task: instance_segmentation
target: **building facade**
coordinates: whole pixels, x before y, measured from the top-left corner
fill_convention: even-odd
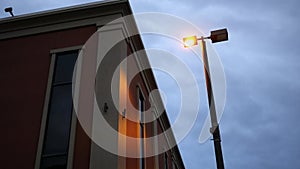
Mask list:
[[[177,146],[172,146],[171,142],[176,142],[173,134],[163,134],[171,127],[165,111],[158,113],[163,105],[159,94],[151,95],[151,92],[156,90],[157,86],[151,69],[142,69],[150,66],[145,52],[135,53],[143,49],[141,38],[137,35],[129,37],[131,31],[137,31],[134,22],[109,23],[132,13],[129,2],[121,0],[100,2],[19,16],[0,19],[0,48],[2,52],[0,56],[0,85],[1,97],[0,130],[2,134],[0,144],[2,152],[1,159],[1,168],[10,169],[20,168],[29,169],[97,169],[183,169],[184,165]],[[105,120],[118,134],[111,136],[97,120],[98,115],[94,110],[95,105],[98,105],[101,115]],[[116,44],[109,49],[99,66],[97,58],[106,48],[107,41],[114,41],[114,37],[123,37],[121,41],[115,38]],[[107,138],[110,142],[110,146],[118,153],[113,153],[98,143]],[[160,134],[165,137],[149,143],[146,139]],[[144,116],[153,116],[153,121],[143,121]],[[130,55],[134,59],[127,62],[121,62]],[[74,85],[74,79],[80,81]],[[160,152],[161,148],[167,151]],[[141,154],[153,154],[145,156]]]

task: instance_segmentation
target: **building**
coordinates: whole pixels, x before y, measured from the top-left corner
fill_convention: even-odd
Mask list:
[[[184,165],[177,146],[164,147],[167,151],[161,153],[157,150],[171,142],[176,142],[173,134],[165,134],[164,139],[151,143],[145,142],[146,138],[160,134],[171,127],[165,111],[158,115],[156,120],[146,123],[128,119],[129,116],[141,118],[140,113],[149,110],[150,116],[155,116],[155,111],[163,104],[159,95],[148,96],[157,86],[151,69],[141,70],[141,66],[150,64],[145,53],[134,57],[136,60],[118,68],[119,63],[129,55],[144,48],[142,42],[138,35],[125,38],[108,52],[106,58],[111,58],[102,67],[103,71],[96,71],[97,54],[92,54],[96,60],[87,60],[83,53],[86,42],[104,25],[108,25],[99,35],[105,37],[107,32],[123,35],[133,30],[137,30],[134,22],[117,25],[107,24],[114,20],[132,14],[129,2],[124,0],[118,1],[106,1],[41,12],[31,14],[0,19],[0,48],[2,52],[0,56],[0,89],[1,111],[0,115],[1,133],[0,147],[2,151],[1,160],[1,168],[10,169],[22,168],[27,169],[48,169],[52,168],[61,169],[93,169],[97,168],[112,169],[151,169],[183,169]],[[79,121],[80,113],[86,113],[93,103],[91,94],[95,93],[96,100],[106,121],[120,134],[110,140],[112,147],[116,148],[120,153],[125,151],[125,155],[121,156],[110,152],[97,144],[93,138],[98,126],[95,122],[95,115],[93,111],[83,116],[83,121],[90,125],[90,129],[86,129]],[[79,77],[82,83],[79,88],[78,102],[75,106],[72,97],[72,89],[73,71],[76,64]],[[117,68],[117,87],[113,89],[111,78]],[[115,106],[111,94],[112,88],[117,95],[118,106]],[[136,143],[123,139],[122,134],[138,140]],[[85,65],[85,69],[78,69],[78,57],[83,59],[81,66]],[[129,82],[127,74],[140,70]],[[107,43],[98,38],[100,44],[90,47],[101,51],[98,45]],[[102,139],[107,138],[104,131],[97,134]],[[153,156],[142,157],[149,151],[154,151]],[[95,82],[84,78],[93,77],[92,73],[96,77]],[[137,153],[137,157],[127,155],[131,151]],[[130,103],[135,109],[127,107]],[[81,110],[83,103],[86,109]],[[90,85],[96,90],[91,90]],[[76,105],[78,109],[75,114]]]

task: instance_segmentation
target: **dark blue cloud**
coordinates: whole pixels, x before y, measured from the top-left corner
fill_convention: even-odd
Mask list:
[[[300,165],[298,160],[300,149],[297,145],[300,135],[300,128],[296,126],[299,118],[300,82],[299,74],[300,70],[299,43],[297,36],[300,24],[298,20],[300,13],[297,7],[300,3],[296,1],[226,1],[188,1],[173,1],[174,6],[159,6],[165,3],[152,5],[151,10],[171,13],[188,19],[208,33],[210,29],[225,27],[229,30],[230,38],[228,42],[214,45],[219,53],[225,69],[227,84],[227,102],[221,124],[221,128],[225,163],[227,168],[271,168],[294,168]],[[215,168],[212,143],[198,144],[196,141],[202,126],[197,124],[188,136],[180,145],[182,154],[187,168]],[[139,11],[148,10],[140,0],[135,8]],[[171,8],[176,8],[176,10],[167,10]],[[202,114],[199,118],[206,118]],[[196,122],[203,123],[203,119]]]
[[[294,0],[282,1],[278,0],[268,1],[254,0],[250,1],[236,0],[226,1],[202,1],[194,0],[184,1],[174,0],[170,1],[166,0],[155,2],[148,0],[131,0],[132,7],[135,12],[164,12],[188,19],[203,30],[207,34],[213,29],[227,27],[229,31],[229,41],[215,45],[224,66],[227,84],[227,99],[224,113],[221,124],[222,143],[226,168],[235,169],[243,168],[248,169],[293,169],[300,166],[300,148],[298,144],[300,137],[300,129],[297,125],[300,118],[299,110],[300,106],[300,80],[299,76],[300,68],[300,53],[298,33],[300,29],[299,19],[300,15],[300,1]],[[200,105],[200,112],[195,125],[192,130],[179,146],[187,169],[210,168],[216,168],[214,159],[213,144],[209,141],[203,144],[198,144],[198,139],[207,111],[205,89],[200,90],[202,101]],[[1,1],[0,5],[3,9],[8,6],[13,6],[16,15],[82,3],[91,1],[73,0],[60,2],[48,1]],[[176,102],[175,95],[169,95],[167,100]],[[176,111],[177,107],[168,102],[171,111]],[[157,79],[158,83],[167,84],[166,79]],[[9,16],[2,11],[0,17]],[[165,45],[157,40],[157,46]],[[199,78],[200,83],[204,84],[203,78]],[[146,45],[151,42],[145,39]],[[198,76],[204,76],[201,72]]]

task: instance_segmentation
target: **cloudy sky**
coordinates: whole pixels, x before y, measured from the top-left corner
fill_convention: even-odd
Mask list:
[[[220,122],[225,168],[230,169],[291,169],[300,168],[300,148],[299,144],[300,136],[300,128],[297,124],[300,117],[300,55],[299,41],[297,32],[300,28],[300,12],[299,8],[300,2],[296,0],[254,0],[250,1],[242,0],[214,0],[210,1],[194,0],[181,1],[177,0],[130,0],[134,13],[147,12],[156,12],[167,13],[184,19],[194,24],[205,34],[209,34],[210,30],[227,27],[229,32],[229,41],[213,45],[223,65],[226,79],[226,101],[223,115]],[[187,169],[211,169],[215,168],[213,144],[210,140],[200,144],[198,140],[207,111],[204,81],[201,61],[194,58],[194,62],[187,59],[181,59],[190,66],[195,75],[198,83],[201,103],[197,120],[192,129],[179,145],[183,160]],[[54,0],[1,0],[0,5],[2,9],[8,6],[13,6],[15,15],[24,14],[89,2],[93,0],[66,0],[62,1]],[[178,104],[171,104],[178,102],[177,95],[180,91],[175,79],[160,71],[156,71],[157,80],[164,94],[171,121],[175,121]],[[143,37],[146,48],[159,48],[173,52],[170,39],[163,37],[145,35]],[[0,18],[7,17],[7,13],[1,10]]]

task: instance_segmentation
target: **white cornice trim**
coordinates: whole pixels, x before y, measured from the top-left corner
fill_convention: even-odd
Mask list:
[[[73,28],[85,26],[95,25],[104,25],[109,22],[119,18],[126,15],[131,14],[131,9],[127,0],[120,0],[118,1],[109,1],[85,4],[86,5],[81,5],[58,9],[25,15],[23,16],[18,16],[0,20],[0,40],[42,33],[53,31]]]
[[[0,18],[0,24],[4,23],[9,22],[20,20],[35,18],[57,14],[63,13],[65,12],[69,12],[87,9],[93,8],[106,6],[115,4],[119,4],[128,2],[128,0],[103,0],[105,1],[100,1],[82,4],[71,6],[53,9],[42,11],[31,13],[27,14],[19,15],[12,17]]]

